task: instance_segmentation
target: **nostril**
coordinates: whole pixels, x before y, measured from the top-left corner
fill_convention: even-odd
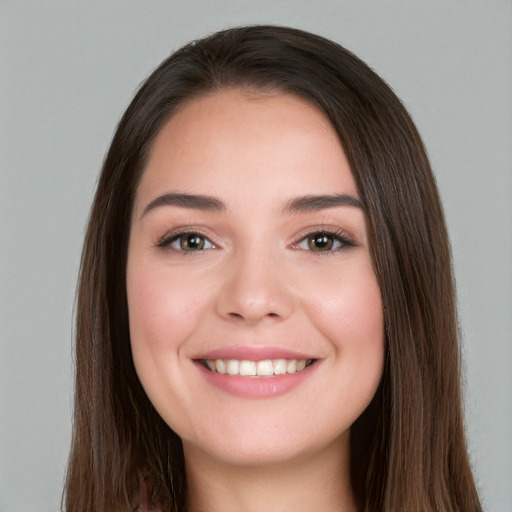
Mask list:
[[[239,319],[254,320],[250,315],[245,316],[245,315],[240,313],[234,312],[229,312],[228,315],[231,318],[235,319]],[[269,312],[269,313],[262,315],[261,318],[267,317],[274,318],[278,318],[280,315],[274,312]]]

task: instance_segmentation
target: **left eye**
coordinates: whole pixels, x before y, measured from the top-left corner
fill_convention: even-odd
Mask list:
[[[192,252],[215,248],[214,247],[213,243],[207,238],[202,235],[195,233],[183,233],[174,237],[165,244],[174,249],[182,251]]]
[[[337,250],[347,245],[353,245],[350,240],[342,236],[333,233],[320,231],[310,234],[304,238],[296,245],[298,248],[316,252],[325,252]]]

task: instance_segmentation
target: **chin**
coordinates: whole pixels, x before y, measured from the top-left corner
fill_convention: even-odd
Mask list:
[[[215,434],[210,431],[207,436],[202,436],[198,439],[187,439],[182,437],[185,455],[185,459],[193,459],[200,456],[228,465],[247,468],[252,467],[277,466],[292,463],[296,463],[302,459],[319,456],[336,447],[340,449],[346,446],[348,454],[349,438],[349,426],[340,433],[328,429],[316,430],[305,422],[304,429],[295,429],[300,425],[300,419],[295,418],[284,426],[277,421],[250,421],[251,425],[240,425],[236,428],[232,426]]]

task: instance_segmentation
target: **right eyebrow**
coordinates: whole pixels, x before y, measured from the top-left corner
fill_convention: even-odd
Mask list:
[[[329,194],[325,195],[309,195],[297,197],[287,201],[282,209],[283,213],[298,213],[312,211],[317,211],[334,207],[349,206],[360,208],[364,212],[365,210],[363,202],[358,198],[354,196],[346,194]]]
[[[197,209],[205,211],[220,212],[224,211],[227,209],[225,204],[219,199],[212,196],[195,194],[181,193],[166,193],[151,201],[144,209],[141,218],[150,211],[158,207],[167,206],[177,206],[190,209]]]

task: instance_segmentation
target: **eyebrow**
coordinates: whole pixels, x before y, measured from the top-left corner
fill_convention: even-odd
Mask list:
[[[281,209],[281,214],[289,214],[323,210],[328,208],[344,206],[350,206],[359,208],[364,210],[364,206],[361,200],[353,196],[345,194],[333,194],[331,195],[308,195],[294,198],[286,202]],[[218,198],[211,196],[199,194],[179,193],[167,193],[156,198],[147,205],[142,213],[141,218],[150,211],[158,207],[167,206],[176,206],[184,208],[215,212],[222,212],[227,210],[226,204]]]
[[[282,213],[298,213],[312,211],[316,211],[334,207],[347,206],[351,206],[359,208],[364,211],[365,209],[362,201],[356,197],[345,194],[334,194],[330,195],[308,195],[292,199],[286,202],[282,209]]]
[[[183,193],[168,193],[158,197],[149,203],[145,208],[141,216],[142,217],[151,210],[163,206],[176,206],[184,208],[216,212],[221,212],[227,209],[225,204],[219,199],[212,196]]]

